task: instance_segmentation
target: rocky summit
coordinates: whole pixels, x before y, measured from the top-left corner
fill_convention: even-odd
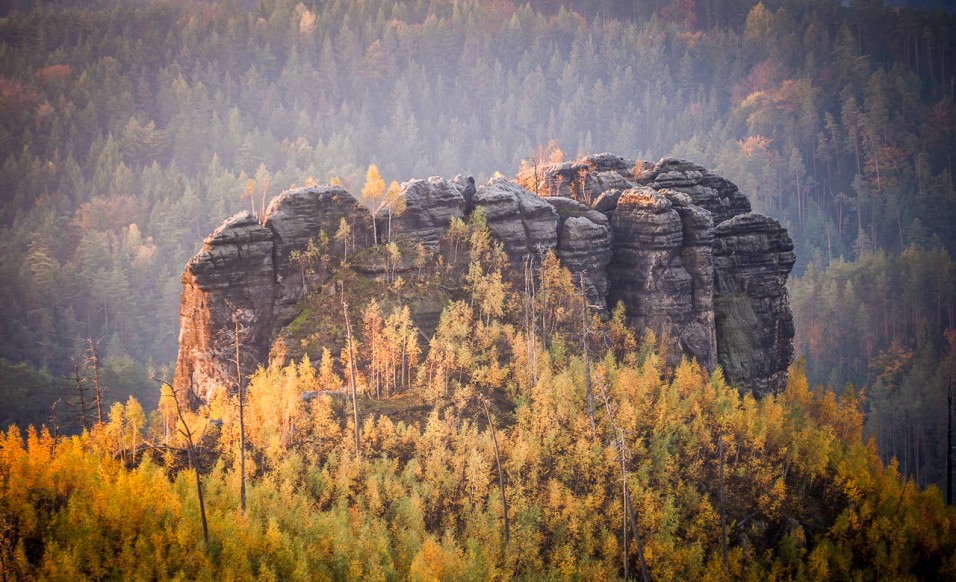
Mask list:
[[[387,220],[390,237],[435,251],[453,218],[464,219],[473,208],[483,209],[491,237],[499,242],[521,281],[520,271],[551,249],[583,288],[591,304],[604,315],[619,301],[624,305],[628,322],[639,335],[653,329],[669,364],[691,357],[712,371],[719,365],[729,383],[758,396],[783,390],[793,355],[794,328],[785,285],[796,258],[788,232],[774,219],[751,212],[750,203],[732,182],[690,161],[668,157],[652,165],[604,153],[569,162],[538,167],[533,177],[519,176],[518,182],[496,178],[477,188],[465,203],[466,181],[460,178],[412,180],[401,185],[406,211]],[[302,300],[330,276],[314,259],[308,269],[303,262],[318,240],[324,252],[345,256],[375,245],[371,214],[347,191],[338,187],[314,187],[289,190],[274,198],[263,218],[244,212],[231,217],[206,238],[200,252],[185,266],[181,299],[179,353],[173,387],[206,401],[217,387],[235,388],[237,368],[245,377],[268,358],[274,342],[299,313]],[[434,328],[442,307],[441,302],[412,311],[418,327],[426,332]]]

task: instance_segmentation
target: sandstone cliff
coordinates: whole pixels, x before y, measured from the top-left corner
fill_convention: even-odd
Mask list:
[[[345,190],[333,186],[285,191],[271,202],[262,224],[248,212],[241,212],[230,218],[205,240],[201,251],[187,263],[182,277],[183,291],[181,296],[179,350],[173,386],[191,395],[191,399],[208,400],[217,385],[232,389],[236,383],[236,331],[241,348],[239,357],[244,377],[266,362],[276,330],[294,317],[295,306],[304,296],[310,284],[321,283],[322,272],[304,273],[290,261],[291,251],[304,249],[310,239],[316,240],[323,231],[329,239],[333,238],[343,218],[350,227],[349,252],[371,243],[371,221],[368,211]],[[338,251],[347,252],[343,245]]]
[[[550,165],[539,169],[545,191],[558,195],[539,197],[510,181],[495,178],[476,190],[470,207],[484,209],[489,230],[518,270],[528,259],[553,249],[577,282],[583,277],[589,301],[603,312],[620,300],[636,332],[652,329],[660,340],[665,358],[672,364],[684,357],[695,358],[710,370],[720,364],[729,382],[755,394],[778,392],[786,385],[786,370],[793,357],[793,324],[784,285],[794,262],[793,245],[785,230],[773,219],[752,213],[749,201],[731,182],[690,161],[666,157],[653,166],[601,153],[576,162]],[[292,259],[318,240],[324,240],[333,254],[354,253],[373,244],[370,213],[341,187],[291,189],[274,199],[262,221],[245,212],[230,218],[205,240],[202,250],[187,264],[183,277],[180,347],[174,384],[205,400],[216,386],[235,387],[235,329],[239,328],[240,366],[245,375],[267,359],[274,340],[295,316],[307,291],[323,284],[328,275],[319,268],[306,269]],[[465,181],[434,178],[408,181],[401,186],[407,209],[391,220],[391,236],[435,250],[452,218],[466,218]],[[409,297],[419,327],[434,327],[442,304]],[[347,241],[333,238],[343,218],[352,231]]]

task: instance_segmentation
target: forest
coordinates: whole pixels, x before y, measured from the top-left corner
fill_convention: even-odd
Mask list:
[[[0,426],[15,424],[3,442],[3,572],[68,578],[133,572],[160,538],[116,546],[153,527],[177,560],[156,578],[235,568],[236,576],[291,577],[298,563],[317,576],[443,576],[421,568],[440,563],[482,578],[548,569],[556,576],[622,576],[620,514],[609,487],[630,480],[647,566],[656,577],[721,575],[840,578],[876,562],[892,577],[952,569],[951,516],[930,486],[945,487],[948,394],[952,390],[956,231],[956,17],[932,2],[766,0],[590,1],[329,1],[60,0],[6,3],[0,16]],[[604,151],[653,162],[666,154],[689,158],[736,182],[759,211],[782,221],[794,239],[798,259],[790,284],[798,357],[787,392],[767,401],[750,401],[688,363],[674,372],[654,363],[653,341],[613,349],[595,344],[594,376],[604,378],[611,415],[627,418],[626,448],[633,455],[627,480],[614,473],[612,421],[595,412],[600,431],[581,428],[581,406],[538,389],[542,381],[580,392],[580,359],[558,341],[533,379],[517,378],[502,335],[473,353],[427,345],[400,366],[359,359],[359,373],[381,394],[406,393],[433,414],[394,421],[374,404],[361,432],[371,457],[349,457],[346,414],[324,398],[293,406],[284,421],[261,419],[253,430],[249,517],[235,518],[233,408],[186,414],[178,426],[162,403],[161,379],[175,359],[181,270],[209,232],[238,209],[261,212],[272,196],[294,185],[339,181],[357,194],[372,163],[386,183],[433,175],[513,175],[529,160]],[[213,520],[209,552],[195,550],[196,509],[178,428],[200,429],[220,418],[222,433],[199,456]],[[290,403],[345,370],[337,353],[311,373],[300,365],[264,370],[248,388],[251,409],[267,383],[284,384]],[[500,545],[489,427],[497,421],[507,473],[522,479],[506,483],[516,535],[509,554]],[[489,349],[489,378],[456,376],[443,390],[419,377],[432,358],[472,357]],[[447,332],[466,339],[506,314],[493,307],[449,321]],[[808,504],[784,509],[743,491],[750,473],[787,503]],[[726,511],[715,510],[714,462],[727,453]],[[111,495],[136,505],[139,526],[105,516]],[[83,548],[64,537],[71,529],[114,522]],[[394,337],[401,337],[400,293],[379,315]],[[420,512],[437,498],[454,504],[454,524]],[[735,523],[726,557],[720,555],[720,513]],[[375,575],[358,556],[379,548]],[[475,396],[490,389],[491,414],[484,415]],[[302,526],[319,549],[290,540]],[[165,503],[161,512],[138,493],[140,486]],[[103,395],[98,412],[76,394]],[[926,516],[940,520],[938,533],[920,529]],[[455,458],[460,475],[434,474]],[[752,426],[773,413],[783,426]],[[578,483],[582,470],[606,475]],[[827,451],[810,462],[809,448]]]
[[[944,578],[956,575],[956,513],[936,487],[922,488],[879,457],[874,439],[863,442],[863,392],[810,388],[802,365],[794,365],[785,391],[755,400],[687,359],[671,370],[661,361],[653,332],[637,340],[618,307],[606,322],[590,314],[569,273],[549,254],[538,275],[540,293],[530,298],[515,290],[500,243],[493,243],[479,210],[464,228],[445,237],[436,270],[421,269],[407,281],[384,279],[347,299],[366,303],[354,337],[351,331],[337,358],[326,347],[318,364],[278,354],[240,390],[221,389],[194,411],[162,380],[159,406],[149,412],[134,398],[115,403],[79,435],[60,434],[57,426],[19,430],[14,424],[0,438],[0,567],[16,579],[154,578],[359,579],[775,579]],[[426,348],[408,324],[408,307],[382,307],[434,277],[463,278],[463,296],[446,307]],[[359,282],[349,259],[329,260],[338,284],[354,290]],[[328,294],[316,291],[306,301],[315,312],[327,308]],[[352,386],[351,403],[339,387]]]

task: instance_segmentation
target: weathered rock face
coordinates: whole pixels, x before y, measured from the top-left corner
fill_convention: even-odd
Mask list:
[[[235,387],[236,379],[234,334],[236,321],[242,328],[241,341],[253,350],[241,352],[243,367],[249,370],[255,361],[263,361],[267,355],[273,320],[273,303],[275,287],[275,267],[273,257],[274,233],[260,224],[249,212],[242,212],[230,218],[205,240],[202,250],[187,263],[182,279],[183,291],[181,298],[179,352],[174,382],[177,391],[187,390],[190,400],[208,400],[216,386]]]
[[[490,232],[519,270],[529,255],[538,258],[553,248],[578,285],[582,275],[588,300],[602,311],[622,300],[631,325],[639,335],[649,327],[662,342],[664,357],[673,365],[683,357],[693,358],[712,371],[719,363],[730,383],[759,395],[783,390],[792,356],[793,324],[784,283],[794,263],[793,244],[777,221],[750,212],[750,203],[731,182],[692,162],[667,157],[645,171],[649,165],[604,153],[577,162],[540,167],[553,193],[565,192],[569,197],[539,197],[512,182],[495,178],[476,190],[471,207],[483,209]],[[266,361],[272,341],[295,315],[306,290],[324,284],[327,273],[301,269],[292,253],[306,250],[310,240],[324,239],[336,255],[346,252],[335,235],[343,218],[351,228],[348,254],[373,243],[370,213],[342,188],[324,187],[286,191],[273,201],[262,224],[246,212],[234,216],[207,238],[202,251],[187,264],[183,277],[180,347],[174,386],[206,401],[216,386],[235,387],[235,328],[238,321],[243,374]],[[401,184],[407,210],[392,220],[391,234],[436,249],[452,218],[465,218],[465,181],[430,178]],[[437,317],[442,302],[431,301],[425,311]]]
[[[401,184],[401,190],[406,202],[406,209],[401,215],[392,218],[392,231],[393,237],[404,235],[413,240],[419,241],[432,250],[437,249],[441,238],[453,218],[464,219],[465,203],[462,193],[464,185],[437,177],[431,177],[427,180],[412,180]]]
[[[792,242],[786,230],[775,219],[748,212],[721,223],[715,230],[714,267],[717,342],[720,347],[718,359],[727,379],[732,385],[749,388],[757,395],[779,392],[786,386],[787,370],[794,354],[792,342],[794,327],[785,284],[795,261]]]
[[[609,221],[605,215],[571,199],[558,197],[543,198],[557,210],[560,222],[558,236],[557,255],[562,265],[571,272],[575,285],[579,284],[582,274],[584,279],[585,292],[590,304],[596,306],[600,312],[607,312],[606,298],[608,290],[607,267],[610,261],[612,252],[612,236]]]
[[[718,224],[736,215],[751,212],[750,202],[733,183],[692,162],[677,158],[663,158],[649,170],[645,170],[635,177],[635,181],[656,189],[667,189],[686,193],[690,196],[693,203],[711,213],[714,219],[714,224]]]
[[[538,256],[558,246],[558,213],[550,204],[512,182],[499,178],[491,180],[485,185],[478,188],[474,200],[475,207],[484,209],[487,220],[487,224],[493,238],[502,242],[505,252],[514,264],[521,264],[528,255]]]
[[[620,190],[628,188],[627,180],[631,178],[631,169],[637,165],[634,160],[628,160],[609,153],[590,155],[578,161],[547,165],[541,171],[541,187],[538,191],[553,196],[574,198],[583,201],[591,202],[597,199],[603,192],[616,189]]]
[[[610,302],[623,301],[634,326],[637,330],[652,329],[662,344],[664,357],[673,364],[683,356],[696,359],[709,368],[713,367],[716,351],[713,328],[712,294],[699,281],[711,273],[706,255],[699,248],[712,238],[713,228],[706,213],[690,203],[685,195],[675,195],[677,205],[663,193],[644,187],[625,191],[619,200],[611,221],[615,244],[608,272],[611,283]],[[687,248],[688,265],[685,265],[685,240],[690,243]]]
[[[371,224],[368,212],[345,190],[334,186],[286,191],[271,201],[263,225],[248,212],[239,213],[228,220],[204,241],[204,247],[186,266],[183,276],[183,293],[181,297],[179,350],[174,385],[178,392],[191,394],[190,399],[208,400],[216,386],[232,389],[236,384],[236,323],[239,327],[240,359],[244,376],[266,361],[276,327],[292,319],[296,303],[303,298],[307,287],[322,282],[323,273],[315,273],[303,281],[303,272],[289,259],[293,250],[306,248],[309,239],[318,239],[323,231],[332,242],[343,217],[351,229],[350,252],[371,242]]]
[[[350,252],[369,246],[373,238],[370,213],[347,191],[340,187],[326,186],[285,191],[272,200],[267,210],[264,226],[273,232],[277,289],[275,314],[281,319],[286,319],[288,310],[304,298],[305,287],[322,281],[307,281],[304,286],[299,268],[291,263],[290,256],[293,250],[306,248],[309,239],[318,239],[324,233],[329,241],[334,241],[342,219],[346,220],[351,232],[349,247]]]

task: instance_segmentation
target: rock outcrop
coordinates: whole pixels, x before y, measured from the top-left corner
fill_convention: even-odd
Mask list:
[[[343,218],[350,227],[349,252],[367,246],[372,239],[371,221],[368,211],[343,189],[334,186],[288,190],[272,200],[262,223],[248,212],[237,213],[205,239],[201,251],[187,263],[182,279],[183,292],[181,297],[179,351],[173,385],[179,394],[189,394],[189,400],[208,400],[216,386],[232,389],[236,386],[236,332],[241,347],[239,357],[244,377],[267,361],[275,329],[291,320],[295,313],[295,306],[304,296],[309,287],[322,283],[325,274],[320,272],[306,273],[291,261],[292,251],[306,248],[310,239],[319,239],[322,232],[332,242]]]
[[[577,161],[546,165],[541,168],[538,191],[543,195],[573,198],[590,203],[597,199],[603,192],[616,190],[620,191],[629,187],[628,180],[632,178],[632,169],[640,165],[633,160],[628,160],[609,153],[603,153],[589,156]],[[525,182],[530,181],[526,177]]]
[[[351,252],[371,245],[373,237],[370,214],[350,193],[339,187],[319,187],[315,188],[301,188],[283,192],[270,202],[263,224],[274,234],[275,273],[277,286],[275,299],[276,313],[280,320],[286,318],[290,309],[303,298],[310,281],[303,282],[301,270],[290,262],[290,257],[294,249],[306,249],[309,239],[318,239],[323,232],[332,245],[341,221],[345,219],[351,233],[347,243]],[[321,277],[322,273],[316,273],[313,277]],[[337,242],[339,247],[346,242]]]
[[[678,158],[664,158],[648,170],[642,172],[634,178],[638,182],[656,189],[667,189],[688,194],[694,204],[713,214],[714,223],[718,224],[739,214],[751,212],[751,205],[749,201],[732,182],[692,162]]]
[[[264,227],[249,212],[241,212],[230,218],[205,239],[202,250],[187,263],[182,279],[183,289],[181,298],[179,351],[173,386],[189,395],[189,400],[208,400],[216,386],[236,387],[235,332],[237,322],[242,329],[241,342],[252,348],[241,351],[242,367],[247,370],[253,368],[253,362],[263,360],[267,354],[273,328],[273,302],[275,289],[274,238],[272,231]]]
[[[563,266],[571,272],[574,283],[578,285],[583,274],[585,290],[589,303],[601,312],[607,312],[606,298],[609,286],[607,268],[612,256],[612,235],[609,221],[606,216],[575,200],[559,197],[542,198],[557,210],[559,217],[557,256]]]
[[[502,242],[505,252],[515,265],[521,265],[528,255],[539,256],[556,247],[558,240],[558,214],[554,207],[517,184],[498,178],[490,181],[485,185],[478,188],[474,200],[475,207],[484,209],[488,227],[494,239]]]
[[[612,303],[623,300],[635,329],[652,329],[660,341],[665,358],[672,363],[684,356],[695,358],[709,368],[713,368],[716,352],[713,325],[712,295],[701,288],[700,279],[712,273],[706,261],[706,254],[698,252],[701,244],[713,238],[713,228],[708,216],[696,206],[691,205],[685,195],[675,194],[677,205],[663,193],[645,186],[625,191],[619,200],[611,222],[615,242],[612,260],[608,270],[611,286],[609,297]]]
[[[392,218],[392,232],[394,237],[403,236],[422,243],[429,249],[437,249],[441,238],[453,218],[463,219],[465,214],[465,205],[462,193],[465,185],[437,177],[431,177],[426,180],[417,179],[402,183],[400,187],[406,203],[406,208],[402,214]]]
[[[749,202],[733,183],[690,161],[666,157],[653,166],[601,153],[577,162],[538,167],[549,192],[566,196],[539,197],[512,182],[498,178],[478,187],[468,209],[464,200],[465,182],[434,177],[402,183],[406,212],[391,219],[391,235],[436,251],[450,222],[473,208],[483,210],[490,234],[502,247],[517,270],[530,256],[538,258],[553,249],[579,285],[582,276],[589,301],[603,312],[620,300],[636,333],[654,329],[668,363],[675,364],[683,357],[694,358],[711,371],[719,364],[730,384],[759,395],[782,391],[793,354],[793,324],[785,284],[794,262],[793,245],[785,229],[773,219],[752,213]],[[346,252],[335,235],[343,218],[350,227],[349,254],[373,243],[370,213],[341,187],[293,189],[274,199],[262,223],[248,213],[236,214],[206,239],[202,251],[187,264],[183,277],[180,347],[174,386],[206,401],[216,386],[235,387],[235,331],[238,323],[243,374],[266,361],[272,341],[295,315],[307,291],[325,283],[328,273],[305,268],[296,260],[312,241],[323,240],[336,255]],[[432,322],[442,305],[430,300],[425,319]]]
[[[794,356],[793,344],[794,326],[785,286],[787,278],[795,262],[794,246],[786,230],[776,220],[757,214],[750,213],[737,216],[720,224],[715,230],[714,263],[716,330],[719,349],[718,359],[728,381],[734,385],[749,387],[757,396],[777,392],[786,386],[786,371]]]

